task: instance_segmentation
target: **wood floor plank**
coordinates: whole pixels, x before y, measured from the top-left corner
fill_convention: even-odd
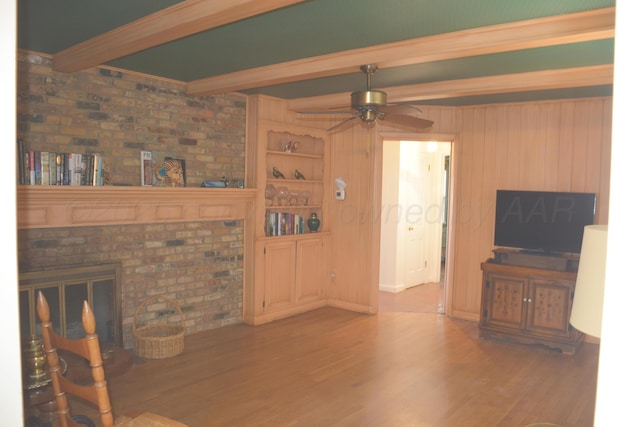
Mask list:
[[[261,326],[234,325],[185,337],[185,353],[173,358],[135,363],[127,373],[108,380],[115,413],[146,410],[179,420],[193,427],[238,426],[353,426],[514,427],[536,422],[556,423],[566,427],[583,427],[593,425],[598,349],[596,344],[586,344],[572,357],[541,347],[479,338],[477,324],[430,313],[381,313],[369,316],[328,307]]]

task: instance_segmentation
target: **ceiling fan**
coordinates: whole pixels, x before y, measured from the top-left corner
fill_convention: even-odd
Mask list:
[[[341,110],[313,111],[299,112],[303,114],[337,114],[348,113],[352,116],[327,130],[332,131],[356,120],[359,119],[364,123],[371,126],[378,120],[384,120],[398,124],[423,129],[429,128],[433,125],[433,121],[416,117],[414,113],[421,113],[421,110],[414,106],[402,104],[387,104],[387,94],[379,90],[373,90],[371,87],[372,76],[379,70],[377,64],[367,64],[360,67],[361,71],[366,74],[367,82],[365,91],[356,91],[351,93],[351,110]]]

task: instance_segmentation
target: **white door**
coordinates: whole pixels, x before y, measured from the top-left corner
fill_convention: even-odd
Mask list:
[[[400,192],[399,197],[401,210],[400,212],[398,236],[404,241],[404,284],[406,288],[426,283],[427,263],[427,242],[426,205],[429,177],[428,155],[423,148],[424,143],[418,142],[402,142],[400,150]]]

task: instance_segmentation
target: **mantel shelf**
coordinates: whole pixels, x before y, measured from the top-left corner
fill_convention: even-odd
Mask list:
[[[256,190],[228,188],[215,189],[207,188],[128,187],[108,186],[95,187],[81,186],[17,186],[18,229],[111,225],[124,224],[245,219],[253,215]]]

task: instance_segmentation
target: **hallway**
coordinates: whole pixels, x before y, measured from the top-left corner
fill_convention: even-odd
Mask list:
[[[412,287],[401,292],[396,293],[379,291],[379,312],[403,312],[426,313],[433,313],[438,314],[443,313],[444,305],[443,299],[444,295],[443,282],[433,282]]]

